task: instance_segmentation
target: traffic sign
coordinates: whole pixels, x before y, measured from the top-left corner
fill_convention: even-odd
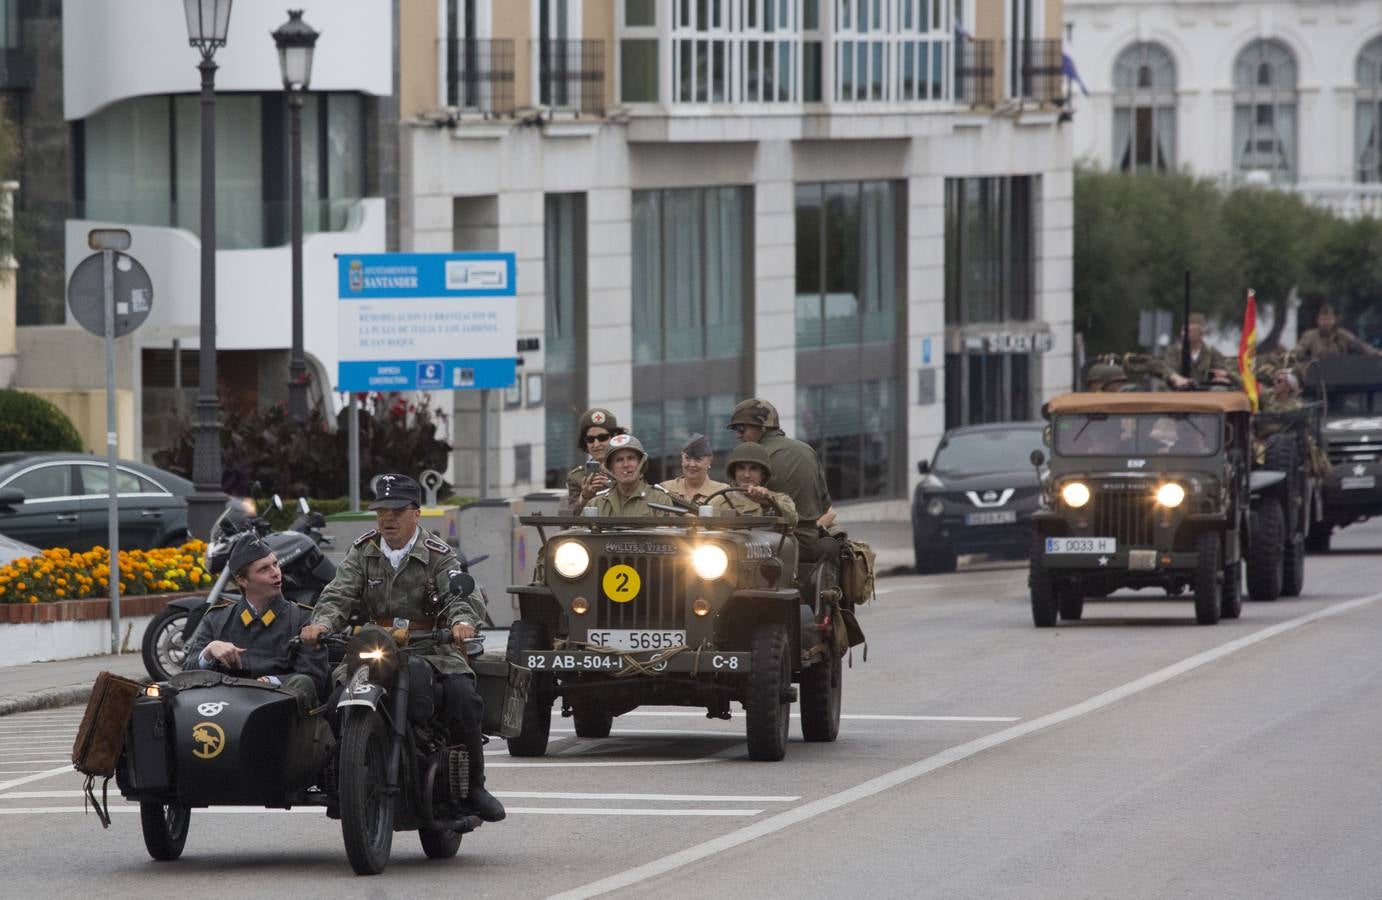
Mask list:
[[[114,337],[121,337],[138,328],[148,317],[151,311],[153,296],[152,282],[147,270],[131,256],[125,253],[115,252],[113,262],[115,319]],[[68,302],[73,318],[86,330],[97,336],[105,336],[105,299],[103,273],[103,253],[98,252],[86,257],[74,270],[68,284]]]

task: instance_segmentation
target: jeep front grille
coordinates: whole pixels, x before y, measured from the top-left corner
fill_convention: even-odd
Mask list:
[[[641,583],[638,595],[631,601],[620,603],[612,601],[601,591],[594,604],[596,628],[671,628],[684,627],[687,607],[685,577],[680,556],[601,556],[597,558],[597,585],[602,585],[605,574],[614,565],[629,565],[637,572]]]
[[[1154,498],[1148,493],[1138,492],[1097,492],[1092,500],[1092,535],[1100,537],[1115,537],[1120,549],[1127,546],[1154,546]]]

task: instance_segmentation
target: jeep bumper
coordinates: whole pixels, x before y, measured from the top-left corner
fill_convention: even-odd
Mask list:
[[[682,674],[748,674],[751,654],[746,652],[697,651],[688,650],[657,661],[658,652],[643,652],[619,654],[582,650],[560,651],[534,651],[522,651],[515,663],[536,672],[579,673],[615,673],[630,670],[627,675],[632,676],[640,666],[647,668],[649,674],[677,673]]]

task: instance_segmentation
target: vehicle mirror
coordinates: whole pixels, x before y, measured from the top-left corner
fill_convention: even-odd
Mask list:
[[[298,497],[298,505],[299,511],[305,515],[311,512],[310,505],[305,497]]]
[[[930,464],[929,460],[918,460],[917,467],[918,474],[925,475],[930,472]]]
[[[1035,467],[1039,467],[1045,463],[1046,458],[1042,450],[1038,449],[1034,449],[1029,456],[1032,465]]]
[[[251,485],[249,492],[249,497],[258,497],[263,495],[263,488],[262,483],[258,480],[254,480]]]
[[[276,492],[272,497],[272,501],[274,506],[277,510],[282,511],[284,507],[281,497]]]
[[[23,492],[13,488],[0,489],[0,506],[11,506],[23,504],[26,498]]]
[[[453,595],[462,596],[467,596],[472,593],[475,587],[475,582],[473,577],[464,572],[459,571],[455,571],[450,574],[449,581],[449,586]]]

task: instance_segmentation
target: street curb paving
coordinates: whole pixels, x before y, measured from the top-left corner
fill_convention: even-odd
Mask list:
[[[50,709],[86,703],[90,697],[92,685],[71,685],[63,687],[51,688],[0,699],[0,717],[21,713]],[[140,677],[139,682],[146,684],[150,682],[149,677]]]

